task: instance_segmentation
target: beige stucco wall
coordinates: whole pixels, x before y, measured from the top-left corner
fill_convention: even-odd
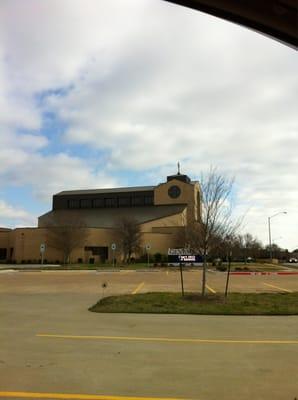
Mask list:
[[[46,243],[46,250],[44,254],[44,258],[47,263],[60,263],[64,260],[62,253],[56,249],[50,247],[47,243],[47,228],[18,228],[9,232],[0,232],[0,247],[7,248],[8,254],[11,247],[13,248],[13,255],[10,261],[21,263],[38,263],[41,258],[40,251],[40,243]],[[141,249],[140,254],[144,253],[145,244],[150,244],[150,254],[161,253],[166,254],[169,247],[173,247],[175,243],[177,230],[180,226],[156,226],[152,223],[150,227],[142,227]],[[85,245],[87,246],[101,246],[109,248],[109,260],[112,260],[111,244],[116,242],[117,248],[115,255],[116,259],[121,260],[121,255],[114,231],[111,229],[89,228]],[[84,263],[88,263],[90,258],[94,258],[95,262],[99,262],[99,256],[92,255],[91,251],[85,251],[85,246],[83,246],[72,252],[70,261],[76,263],[80,257]],[[180,218],[175,216],[175,220]]]
[[[13,232],[11,244],[14,249],[12,261],[22,262],[22,260],[26,261],[37,262],[41,258],[40,251],[40,245],[45,242],[46,234],[46,230],[38,228],[16,228]],[[58,255],[54,253],[52,256],[54,258],[53,262]]]
[[[56,249],[50,247],[47,243],[47,228],[19,228],[9,232],[0,232],[0,247],[7,248],[8,255],[11,247],[13,248],[13,255],[10,261],[21,263],[38,263],[41,258],[40,251],[40,243],[46,243],[46,250],[44,254],[44,258],[47,263],[60,263],[64,260],[62,253]],[[141,254],[147,243],[151,246],[150,255],[158,252],[166,254],[169,247],[173,246],[173,241],[175,237],[175,228],[161,227],[155,227],[159,232],[146,228],[142,235]],[[120,262],[121,256],[118,245],[113,229],[89,228],[85,245],[88,246],[101,246],[109,248],[109,260],[112,260],[111,244],[116,242],[117,246],[115,256]],[[83,246],[72,252],[70,261],[76,263],[80,257],[84,263],[88,263],[90,258],[94,258],[94,262],[99,262],[99,256],[92,255],[91,251],[85,251],[85,246]]]
[[[1,231],[0,229],[0,248],[8,248],[9,246],[10,231]]]
[[[153,255],[156,253],[167,254],[169,248],[173,246],[173,241],[175,238],[173,234],[174,233],[155,233],[151,232],[153,233],[145,233],[143,236],[142,244],[143,244],[142,248],[143,250],[148,243],[150,246],[149,254]],[[145,252],[145,250],[142,251]]]
[[[0,249],[6,249],[6,254],[7,252],[6,259],[10,258],[9,257],[10,251],[11,246],[10,245],[11,230],[4,230],[0,229]],[[0,260],[2,262],[6,261],[4,260]]]
[[[166,227],[171,228],[169,227],[185,226],[186,218],[186,208],[183,212],[178,214],[172,215],[162,218],[147,222],[141,225],[141,231],[144,232],[151,232],[154,230],[153,229]]]

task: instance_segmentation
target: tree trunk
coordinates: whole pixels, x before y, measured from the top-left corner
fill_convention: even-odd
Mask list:
[[[228,262],[228,267],[226,279],[225,294],[225,298],[227,297],[228,293],[229,281],[230,277],[231,263],[231,255],[229,255]]]
[[[129,250],[128,257],[128,263],[129,265],[131,261],[131,257],[132,253],[131,250]]]
[[[206,280],[206,275],[207,265],[206,254],[204,254],[203,257],[203,266],[202,283],[202,296],[205,296]]]

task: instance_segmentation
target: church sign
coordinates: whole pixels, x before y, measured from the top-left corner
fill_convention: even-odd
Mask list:
[[[191,254],[190,250],[188,249],[183,248],[177,249],[170,249],[169,247],[168,252],[168,263],[198,263],[202,262],[202,257],[199,255]]]

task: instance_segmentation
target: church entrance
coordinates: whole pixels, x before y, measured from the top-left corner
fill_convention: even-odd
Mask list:
[[[90,264],[99,263],[105,263],[108,259],[108,247],[106,246],[86,246],[85,249],[85,261]]]

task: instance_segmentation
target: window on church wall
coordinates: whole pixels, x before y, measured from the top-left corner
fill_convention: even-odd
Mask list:
[[[144,199],[144,204],[147,205],[153,205],[154,201],[154,200],[153,196],[145,196]]]
[[[70,199],[72,200],[68,200],[68,208],[71,209],[79,209],[80,207],[80,200],[76,199]]]
[[[144,205],[144,197],[142,196],[134,196],[136,197],[132,197],[132,205],[135,206],[140,206]]]
[[[104,201],[105,207],[110,208],[117,207],[117,199],[115,198],[105,198]]]
[[[81,208],[88,209],[88,208],[92,208],[92,200],[90,199],[82,199],[80,202],[80,204]]]
[[[104,199],[102,198],[97,198],[99,199],[94,199],[93,202],[93,207],[96,208],[100,208],[104,207]]]
[[[131,201],[130,197],[119,197],[118,200],[118,206],[121,207],[129,207],[131,205]]]

